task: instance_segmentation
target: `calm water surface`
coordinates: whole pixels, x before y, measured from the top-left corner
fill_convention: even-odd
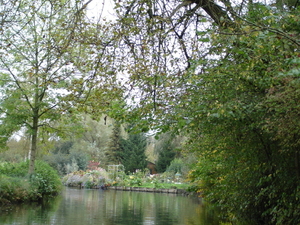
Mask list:
[[[18,205],[8,209],[0,211],[0,224],[11,225],[53,225],[89,225],[87,224],[100,225],[218,225],[219,223],[216,215],[197,199],[180,195],[170,194],[119,191],[109,190],[105,191],[99,190],[85,190],[66,188],[60,196],[45,204]]]

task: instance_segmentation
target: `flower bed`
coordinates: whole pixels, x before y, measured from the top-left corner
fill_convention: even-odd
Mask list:
[[[83,171],[77,171],[70,173],[63,177],[62,181],[65,186],[73,187],[86,188],[99,188],[105,186],[107,179],[108,181],[108,176],[107,171],[101,168],[96,168],[98,169]]]

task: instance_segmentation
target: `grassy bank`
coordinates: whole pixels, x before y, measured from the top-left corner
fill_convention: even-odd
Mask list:
[[[61,190],[61,182],[59,177],[56,171],[43,161],[37,161],[36,164],[35,173],[29,176],[27,173],[29,164],[29,162],[14,163],[10,163],[4,162],[0,163],[0,204],[7,204],[20,202],[24,202],[37,201],[43,198],[55,195]]]

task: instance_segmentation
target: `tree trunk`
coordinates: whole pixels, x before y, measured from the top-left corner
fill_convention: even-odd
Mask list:
[[[34,173],[35,165],[36,156],[37,148],[37,144],[38,126],[38,112],[36,112],[33,118],[32,130],[31,141],[30,158],[29,169],[28,173],[30,174]]]

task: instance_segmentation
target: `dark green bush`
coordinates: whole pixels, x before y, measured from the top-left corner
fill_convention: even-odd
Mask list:
[[[61,189],[61,182],[59,177],[55,170],[46,163],[42,161],[36,161],[35,173],[29,176],[27,174],[29,162],[15,163],[4,163],[0,164],[0,204],[5,204],[14,202],[37,201],[43,197],[57,194]]]
[[[34,189],[32,187],[29,180],[25,178],[11,177],[4,175],[0,175],[0,204],[5,204],[13,202],[35,201],[41,197],[38,192]]]
[[[57,193],[61,190],[61,181],[59,176],[55,170],[49,165],[46,162],[42,161],[36,161],[35,173],[31,175],[30,180],[32,185],[37,188],[39,193],[40,193],[44,196],[45,195],[53,195]]]
[[[3,162],[5,163],[0,163],[0,174],[4,174],[8,176],[15,177],[22,177],[26,176],[26,175],[28,171],[28,163],[26,162],[17,163]]]

